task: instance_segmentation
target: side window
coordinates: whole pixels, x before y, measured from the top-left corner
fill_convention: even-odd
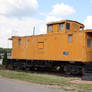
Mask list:
[[[68,35],[68,42],[72,42],[72,35]]]
[[[21,39],[18,39],[18,45],[21,45]]]
[[[60,31],[61,30],[64,30],[64,23],[61,23],[59,26]]]
[[[69,54],[69,52],[65,51],[63,52],[63,56],[68,56]]]
[[[38,49],[44,49],[44,42],[38,42]]]
[[[70,23],[66,23],[66,29],[70,30]]]
[[[51,32],[52,32],[53,28],[53,25],[48,25],[48,31]]]
[[[87,41],[87,47],[90,48],[91,44],[91,40],[89,38]]]
[[[80,27],[80,30],[83,30],[83,27]]]

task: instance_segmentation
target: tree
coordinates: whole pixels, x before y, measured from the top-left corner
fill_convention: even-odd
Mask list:
[[[7,64],[7,51],[5,49],[4,54],[3,60],[2,64],[5,65]]]

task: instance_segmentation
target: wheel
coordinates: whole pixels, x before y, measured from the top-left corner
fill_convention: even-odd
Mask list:
[[[64,66],[60,66],[59,71],[59,72],[64,73]]]
[[[72,70],[70,65],[66,65],[65,64],[64,69],[65,74],[69,75],[72,74]]]

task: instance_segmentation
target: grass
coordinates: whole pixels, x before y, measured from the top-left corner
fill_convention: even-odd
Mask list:
[[[4,70],[0,70],[0,76],[7,77],[8,78],[20,80],[29,82],[34,83],[46,85],[54,85],[52,86],[56,85],[63,89],[64,90],[70,90],[74,92],[76,89],[77,91],[78,92],[92,92],[92,84],[83,84],[71,83],[72,80],[77,80],[80,78],[66,77],[61,77],[53,75],[41,74],[30,73],[20,72],[12,71]]]

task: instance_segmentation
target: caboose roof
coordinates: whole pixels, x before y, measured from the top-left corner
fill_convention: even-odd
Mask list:
[[[74,22],[79,24],[84,27],[84,25],[83,24],[76,21],[70,20],[60,20],[62,21],[52,22],[47,23],[47,25],[52,24],[57,24],[67,22]]]
[[[92,33],[92,29],[88,29],[84,31],[87,33]]]

